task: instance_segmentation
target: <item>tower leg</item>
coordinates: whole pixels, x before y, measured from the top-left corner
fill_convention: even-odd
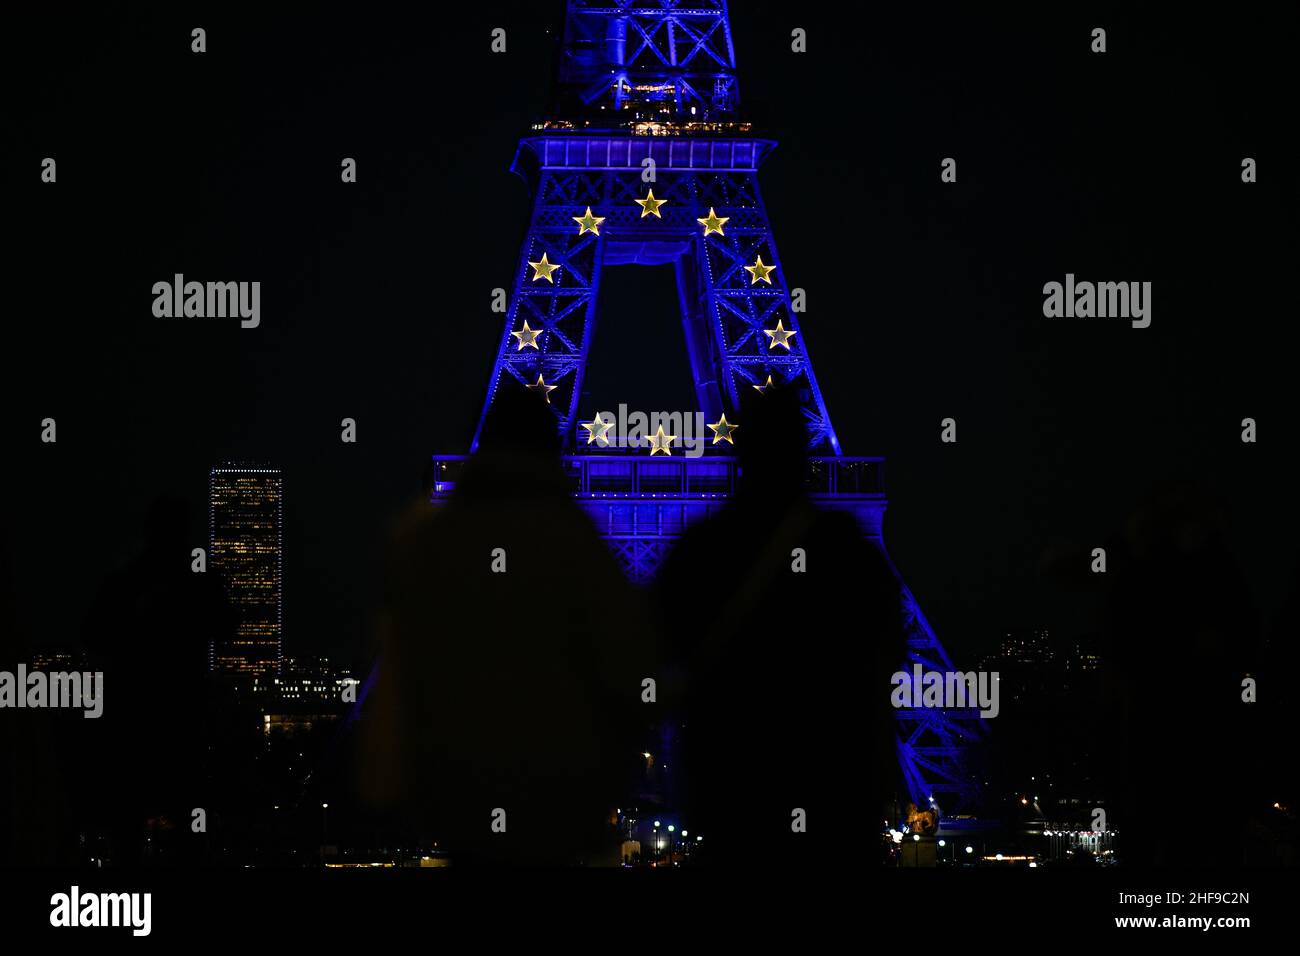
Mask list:
[[[973,812],[977,807],[981,789],[970,750],[986,737],[978,708],[904,708],[897,711],[897,749],[900,768],[909,797],[921,810],[937,805],[945,816]],[[872,541],[880,548],[895,575],[902,609],[907,653],[906,668],[919,663],[924,671],[947,673],[957,670],[877,536]]]
[[[582,216],[588,207],[604,207],[609,176],[545,171],[539,177],[532,218],[514,275],[505,324],[484,407],[472,446],[476,448],[489,409],[498,389],[507,386],[548,386],[547,398],[555,412],[567,446],[573,441],[584,373],[595,327],[597,295],[604,254],[599,234],[582,232],[573,217]]]

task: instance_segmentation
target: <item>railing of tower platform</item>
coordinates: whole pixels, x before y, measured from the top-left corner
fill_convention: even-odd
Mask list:
[[[684,498],[703,499],[732,497],[742,473],[737,457],[706,454],[696,458],[636,455],[618,453],[563,455],[563,466],[575,498]],[[815,457],[808,459],[804,482],[811,497],[841,499],[884,499],[883,457]],[[434,455],[431,499],[440,500],[452,495],[468,455]]]

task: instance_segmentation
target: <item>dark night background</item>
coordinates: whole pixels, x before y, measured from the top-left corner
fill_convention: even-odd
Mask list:
[[[1192,479],[1227,507],[1230,542],[1265,621],[1278,615],[1297,571],[1293,485],[1294,154],[1282,131],[1295,123],[1284,25],[1252,7],[1214,13],[1059,3],[1015,15],[920,4],[905,12],[840,3],[735,2],[731,11],[745,112],[779,144],[760,179],[790,285],[807,289],[806,342],[845,453],[888,456],[886,545],[959,667],[1009,627],[1046,626],[1063,640],[1096,631],[1101,597],[1085,562],[1165,480]],[[493,288],[509,286],[531,205],[523,183],[507,171],[518,139],[546,113],[562,1],[234,13],[219,4],[181,10],[118,6],[88,14],[51,8],[9,23],[10,56],[9,259],[5,349],[5,550],[20,647],[76,644],[94,591],[140,548],[143,517],[160,494],[190,502],[193,546],[207,546],[207,470],[224,459],[262,459],[286,472],[285,653],[362,653],[369,643],[390,520],[419,493],[429,453],[465,451],[482,404],[502,320],[488,309]],[[679,408],[689,399],[685,349],[667,270],[609,271],[584,412],[618,407]],[[1153,282],[1153,326],[1138,331],[1123,320],[1045,320],[1041,287],[1070,271],[1080,279]],[[150,286],[179,272],[197,280],[261,280],[262,326],[243,331],[234,320],[154,319]],[[1109,53],[1088,52],[1092,27],[1107,28]],[[957,418],[959,444],[940,443],[940,419]],[[339,183],[342,157],[357,158],[359,183]],[[58,444],[40,444],[40,419],[57,418]],[[43,156],[57,158],[58,184],[38,181]],[[489,31],[508,30],[508,54],[489,53]],[[358,420],[358,444],[339,442],[341,418]],[[1240,182],[1242,157],[1258,159],[1259,183]],[[956,157],[959,183],[941,184],[939,162]],[[1259,444],[1241,443],[1240,420],[1258,420]],[[809,53],[790,53],[792,28],[808,30]],[[207,29],[208,53],[190,53],[192,27]]]

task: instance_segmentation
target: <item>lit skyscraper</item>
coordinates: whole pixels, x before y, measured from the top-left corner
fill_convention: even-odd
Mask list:
[[[270,673],[278,669],[282,653],[282,599],[283,488],[281,470],[230,465],[214,468],[210,475],[210,566],[219,576],[235,614],[237,625],[232,635],[212,643],[208,664],[213,671],[228,673]]]

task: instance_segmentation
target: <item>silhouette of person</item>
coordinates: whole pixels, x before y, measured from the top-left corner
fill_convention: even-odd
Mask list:
[[[111,835],[113,863],[124,864],[190,859],[197,841],[189,839],[192,808],[205,806],[210,793],[203,780],[206,749],[205,708],[209,643],[235,627],[234,616],[216,575],[192,572],[188,506],[183,500],[161,497],[154,500],[145,519],[143,549],[127,566],[108,577],[89,614],[83,641],[95,669],[103,671],[103,714],[98,719],[85,721],[83,736],[102,783],[89,796],[88,816],[105,820]]]
[[[1112,551],[1109,574],[1114,575],[1112,649],[1117,686],[1111,739],[1119,742],[1120,762],[1115,774],[1118,813],[1110,822],[1120,833],[1122,859],[1136,866],[1241,865],[1245,815],[1261,777],[1249,758],[1247,723],[1249,706],[1242,698],[1242,681],[1258,662],[1259,629],[1248,587],[1225,542],[1224,514],[1218,502],[1194,483],[1179,483],[1156,488],[1128,524],[1125,547]]]
[[[865,818],[874,833],[897,776],[889,677],[905,660],[899,587],[884,553],[867,541],[852,515],[820,510],[804,490],[808,431],[793,390],[770,389],[746,398],[736,436],[740,475],[734,499],[720,513],[688,531],[668,557],[657,578],[656,596],[672,662],[685,674],[684,743],[686,794],[682,822],[705,839],[698,846],[700,862],[734,866],[749,858],[810,865],[830,863],[852,846]]]
[[[641,679],[654,673],[656,654],[646,614],[610,552],[572,496],[560,463],[555,418],[540,399],[508,381],[494,400],[478,448],[466,465],[451,499],[437,510],[424,502],[401,518],[392,544],[380,637],[382,660],[364,732],[367,742],[365,794],[450,850],[453,866],[617,864],[620,850],[612,818],[636,764]]]

